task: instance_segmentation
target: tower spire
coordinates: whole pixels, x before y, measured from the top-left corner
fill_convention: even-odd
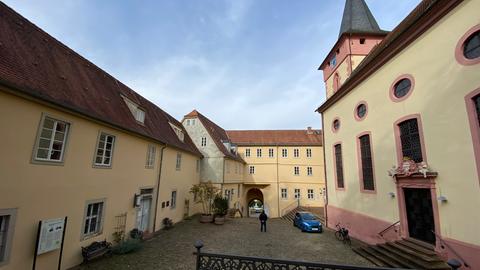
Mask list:
[[[339,36],[345,33],[370,34],[378,34],[385,33],[385,31],[382,31],[379,26],[367,5],[365,0],[346,0],[345,5]]]

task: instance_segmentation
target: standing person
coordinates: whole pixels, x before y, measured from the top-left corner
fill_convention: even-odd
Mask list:
[[[261,232],[266,232],[266,222],[268,218],[268,217],[263,209],[262,212],[259,217],[259,218],[261,225]]]

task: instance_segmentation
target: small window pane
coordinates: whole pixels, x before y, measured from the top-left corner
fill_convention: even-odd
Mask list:
[[[42,138],[49,139],[52,137],[52,132],[54,132],[50,129],[46,129],[44,128],[41,133],[40,137]]]
[[[53,119],[46,117],[44,121],[44,127],[49,129],[53,129],[55,121]]]
[[[474,59],[480,57],[480,31],[477,31],[468,38],[465,43],[464,48],[464,56],[468,59]]]
[[[363,118],[366,115],[367,109],[365,104],[360,104],[357,108],[357,115],[359,118]]]
[[[334,130],[338,130],[340,127],[340,122],[337,118],[336,120],[334,120],[333,124],[333,128]]]
[[[394,96],[397,98],[401,98],[407,95],[411,88],[411,82],[409,79],[405,78],[395,84],[394,89]]]

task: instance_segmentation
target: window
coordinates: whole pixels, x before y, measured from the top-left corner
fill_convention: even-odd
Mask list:
[[[255,174],[255,167],[253,166],[249,166],[249,174]]]
[[[300,199],[301,196],[300,189],[295,189],[294,192],[294,198],[296,199]]]
[[[13,238],[13,233],[15,222],[16,213],[16,209],[0,209],[0,267],[8,263],[9,256]]]
[[[363,185],[363,189],[372,191],[376,188],[374,187],[373,168],[373,164],[371,150],[370,135],[367,134],[359,137],[360,151],[362,179]]]
[[[202,137],[201,140],[201,146],[204,147],[206,146],[207,142],[207,138],[206,137]]]
[[[286,149],[282,149],[282,157],[286,158],[288,155],[288,150]]]
[[[480,57],[480,30],[474,33],[470,36],[469,36],[465,42],[463,49],[463,53],[466,59],[475,59]]]
[[[355,119],[357,120],[361,120],[366,117],[367,111],[367,105],[365,103],[361,103],[356,107],[355,114]]]
[[[307,198],[312,200],[313,198],[314,200],[314,190],[312,189],[308,189],[307,192]]]
[[[147,157],[146,166],[148,168],[153,168],[154,166],[156,150],[156,147],[152,145],[148,145],[147,153]]]
[[[184,134],[183,130],[179,127],[171,123],[169,123],[171,127],[174,131],[178,138],[183,142],[184,140]]]
[[[274,149],[270,148],[269,151],[269,157],[272,158],[274,157]]]
[[[177,191],[176,192],[175,190],[171,192],[171,199],[170,208],[173,209],[176,207]]]
[[[144,123],[145,115],[145,111],[140,108],[141,107],[126,97],[124,96],[122,96],[122,97],[127,105],[127,106],[131,112],[137,122]]]
[[[245,155],[246,157],[250,157],[250,149],[245,149]]]
[[[299,167],[298,166],[294,166],[294,175],[298,175],[297,176],[300,174],[299,171]]]
[[[262,149],[258,149],[256,150],[257,152],[257,157],[261,157],[262,155]]]
[[[96,202],[88,203],[86,209],[86,213],[85,213],[83,233],[84,238],[97,234],[101,233],[102,230],[103,218],[104,201],[98,201]]]
[[[313,171],[312,167],[307,167],[307,174],[308,176],[312,176],[313,175]]]
[[[337,188],[344,188],[343,168],[342,153],[341,144],[337,144],[334,146],[335,164],[336,176],[337,184]]]
[[[43,119],[41,128],[37,142],[35,154],[35,160],[46,161],[60,162],[63,160],[63,156],[64,152],[66,139],[68,134],[69,124],[65,122],[58,120],[45,116]]]
[[[307,158],[311,158],[312,156],[312,151],[309,147],[307,150],[306,148],[306,154]]]
[[[299,157],[299,149],[294,149],[294,157],[297,158]]]
[[[283,199],[287,199],[287,195],[289,195],[287,193],[287,189],[286,188],[282,188],[281,191],[281,198]]]
[[[411,82],[409,79],[405,78],[397,82],[394,87],[394,96],[397,98],[401,98],[407,95],[411,88]]]
[[[176,168],[177,172],[179,170],[181,170],[181,169],[182,154],[181,153],[177,153],[176,160]]]
[[[422,162],[423,160],[420,137],[417,119],[416,118],[410,119],[402,122],[398,124],[398,127],[400,132],[400,136],[402,152],[403,157],[407,157],[412,159],[417,163]]]
[[[360,38],[360,44],[365,44],[365,38]]]
[[[340,126],[340,121],[339,119],[335,119],[332,123],[332,130],[333,132],[337,132],[339,130]]]
[[[336,55],[334,55],[330,61],[330,66],[335,67],[336,65]]]
[[[186,121],[186,125],[189,126],[190,126],[190,119],[187,119]]]
[[[100,166],[111,166],[115,137],[111,135],[102,132],[99,137],[97,145],[97,148],[95,160],[95,165]]]
[[[191,121],[191,125],[195,125],[195,119],[192,119]]]

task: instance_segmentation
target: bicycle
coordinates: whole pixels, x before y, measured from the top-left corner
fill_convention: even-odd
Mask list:
[[[351,238],[350,240],[348,229],[345,228],[340,226],[340,222],[336,224],[336,229],[335,236],[337,240],[341,241],[345,244],[351,246]]]

